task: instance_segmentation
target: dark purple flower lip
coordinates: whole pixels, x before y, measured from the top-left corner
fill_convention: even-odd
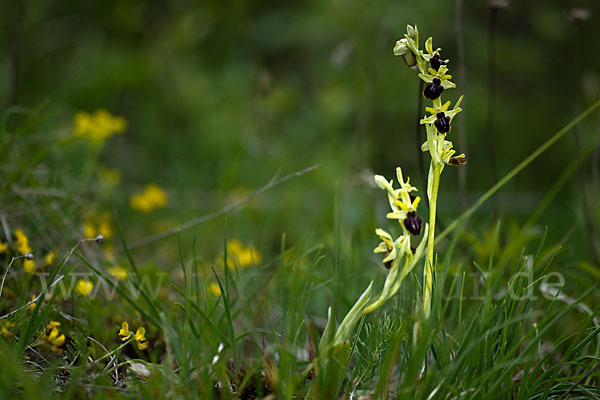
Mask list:
[[[438,98],[440,96],[444,89],[441,84],[441,83],[440,79],[436,78],[434,78],[432,82],[426,84],[425,88],[423,93],[424,97],[430,100],[434,100]]]
[[[431,67],[435,70],[438,71],[440,66],[446,64],[445,61],[441,60],[440,61],[440,56],[436,54],[432,58],[431,56],[430,63]]]
[[[450,165],[456,166],[463,165],[467,164],[467,160],[465,156],[457,156],[450,158],[450,159],[448,163]]]
[[[422,218],[414,212],[408,212],[407,216],[403,222],[404,226],[411,235],[418,236],[421,232],[422,222]]]
[[[446,116],[444,112],[441,112],[436,114],[436,119],[434,122],[434,124],[439,132],[442,133],[448,133],[450,130],[450,117]]]

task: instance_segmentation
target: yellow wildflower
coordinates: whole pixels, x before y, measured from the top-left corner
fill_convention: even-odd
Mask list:
[[[145,328],[143,327],[139,327],[136,332],[135,337],[139,350],[145,350],[148,346],[147,340],[145,336]]]
[[[111,214],[108,212],[103,212],[100,217],[100,219],[98,225],[98,233],[101,235],[105,238],[109,238],[113,236],[114,234],[112,227],[112,221]]]
[[[100,141],[114,135],[115,134],[124,132],[126,128],[126,122],[124,118],[112,115],[107,111],[103,109],[100,109],[92,114],[84,111],[77,112],[74,116],[74,136],[84,136],[96,141]]]
[[[129,331],[129,327],[127,322],[125,320],[122,324],[122,326],[118,334],[121,336],[121,340],[124,341],[125,341],[130,337],[132,333]]]
[[[208,285],[208,289],[210,293],[216,297],[220,296],[221,294],[220,286],[216,282],[212,282]]]
[[[27,253],[32,253],[31,247],[29,245],[28,238],[25,234],[21,229],[17,229],[15,232],[16,242],[16,248],[18,252],[22,255],[24,255]]]
[[[81,295],[86,297],[90,295],[95,285],[91,282],[86,280],[78,280],[78,281],[75,288],[76,292]]]
[[[34,260],[30,259],[25,259],[23,264],[25,272],[32,275],[35,274],[36,267],[35,262]]]
[[[262,261],[262,257],[260,253],[254,246],[250,246],[245,249],[243,253],[239,255],[240,265],[249,266],[253,264],[258,264]]]
[[[55,251],[51,251],[46,255],[44,260],[47,265],[53,265],[56,261],[56,255]]]
[[[237,266],[244,268],[251,266],[251,265],[260,263],[262,261],[262,257],[260,253],[254,246],[246,247],[237,239],[231,239],[227,244],[227,255],[228,259],[232,261],[232,265]],[[232,268],[231,264],[229,268]]]
[[[96,236],[96,230],[94,224],[93,224],[90,222],[85,222],[84,225],[84,236],[87,238],[92,238]]]
[[[63,350],[59,348],[65,343],[65,335],[60,333],[58,328],[62,323],[55,321],[50,321],[50,322],[46,329],[40,338],[48,343],[53,351],[59,353]]]
[[[49,323],[47,330],[48,329],[53,329],[58,327],[62,325],[61,324],[60,322],[51,320]]]
[[[34,303],[32,303],[27,307],[29,310],[33,310],[35,309],[37,305],[35,301]],[[32,295],[31,301],[35,300],[36,298],[36,296],[34,295]]]
[[[110,275],[118,279],[119,280],[123,280],[127,278],[127,271],[123,268],[119,266],[118,266],[107,268]]]
[[[110,238],[113,234],[112,228],[109,222],[109,221],[102,219],[104,220],[101,220],[98,226],[98,230],[99,234],[103,236],[105,238]]]
[[[5,320],[1,320],[0,325],[0,333],[6,338],[11,336],[14,334],[10,331],[15,325],[15,324],[9,321]]]
[[[133,194],[130,199],[130,205],[132,209],[149,213],[156,208],[163,208],[167,203],[168,197],[165,191],[155,184],[149,184],[145,187],[144,192]]]
[[[50,345],[52,351],[59,353],[63,350],[59,348],[64,344],[65,340],[65,336],[64,334],[60,334],[60,332],[57,328],[53,328],[50,333],[47,337],[47,339],[46,339]]]
[[[8,251],[8,244],[6,243],[2,243],[0,240],[0,253],[4,253]]]
[[[65,338],[64,334],[60,334],[59,330],[55,327],[49,334],[47,339],[51,346],[51,349],[55,352],[60,352],[62,351],[59,347],[63,345],[65,340]]]
[[[240,252],[243,251],[244,247],[242,243],[237,239],[233,239],[229,241],[228,242],[226,247],[227,251],[229,257],[230,253],[232,255],[236,255]]]
[[[80,136],[84,135],[91,130],[93,125],[91,116],[88,112],[80,111],[75,114],[73,118],[74,126],[74,133],[76,136]]]
[[[134,335],[129,329],[128,322],[124,321],[121,328],[119,332],[119,336],[121,336],[121,341],[125,341],[134,336],[134,338],[137,343],[139,350],[145,350],[148,346],[147,340],[145,336],[145,327],[139,327]]]
[[[97,217],[93,217],[84,222],[84,236],[87,238],[94,238],[99,235],[101,235],[106,239],[111,238],[114,234],[112,226],[112,218],[110,212],[103,212]]]

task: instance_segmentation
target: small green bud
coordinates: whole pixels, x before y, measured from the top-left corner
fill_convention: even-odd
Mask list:
[[[404,38],[397,41],[393,51],[394,51],[394,55],[398,56],[402,56],[409,52],[410,50],[408,46],[408,39]]]
[[[407,34],[410,38],[414,40],[415,38],[415,30],[411,25],[407,25]]]
[[[394,49],[394,54],[397,56],[402,56],[403,59],[407,66],[412,67],[416,66],[417,61],[415,56],[408,46],[408,41],[405,37],[396,42]]]
[[[411,51],[412,52],[408,52],[402,56],[404,61],[408,67],[413,68],[417,65],[417,60],[413,52]]]

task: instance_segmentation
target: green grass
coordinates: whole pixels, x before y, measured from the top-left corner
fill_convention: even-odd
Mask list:
[[[59,290],[43,295],[34,310],[25,309],[9,316],[11,335],[0,339],[0,388],[3,398],[36,398],[41,392],[48,398],[133,398],[137,397],[190,398],[323,398],[371,396],[375,398],[503,398],[526,399],[561,398],[599,398],[600,330],[597,320],[596,283],[570,285],[570,273],[559,266],[572,256],[556,243],[548,243],[546,234],[529,234],[533,222],[508,234],[504,223],[465,223],[466,219],[494,192],[546,148],[545,144],[463,215],[447,226],[439,241],[431,319],[420,319],[422,270],[418,268],[408,276],[396,298],[382,310],[360,320],[347,350],[350,357],[317,344],[334,331],[324,331],[326,305],[332,305],[332,318],[342,318],[373,274],[379,286],[385,274],[365,270],[363,251],[375,242],[362,228],[345,225],[341,212],[344,205],[339,184],[334,204],[333,241],[328,243],[309,233],[303,240],[291,245],[283,234],[277,253],[248,268],[222,268],[228,262],[228,235],[223,237],[223,263],[202,261],[197,248],[204,220],[189,225],[193,235],[178,233],[153,255],[175,245],[178,253],[166,259],[164,268],[158,262],[140,266],[137,258],[147,262],[149,257],[129,252],[126,240],[127,226],[116,216],[117,250],[129,273],[127,281],[111,281],[106,262],[97,257],[102,246],[92,240],[76,243],[49,271],[48,284],[63,275],[67,285],[74,271],[91,272],[116,290],[114,298],[107,299],[102,293],[92,299],[75,294],[63,299]],[[20,270],[20,260],[15,261],[2,295],[2,310],[7,311],[27,302],[40,284]],[[125,319],[133,329],[145,326],[150,347],[143,352],[131,344],[119,349],[118,329]],[[53,352],[37,339],[50,320],[59,321],[67,338],[60,353]],[[552,271],[565,273],[567,285],[560,288],[566,297],[553,298],[541,289]],[[164,269],[170,274],[155,293],[158,275]],[[222,295],[214,296],[206,287],[209,281],[217,284]],[[25,163],[18,179],[34,179]],[[26,208],[25,215],[33,222],[37,209]],[[315,370],[310,360],[321,359],[324,367]],[[38,207],[55,205],[54,200],[44,199]],[[582,116],[556,135],[564,135]],[[179,258],[179,271],[169,264]],[[49,228],[38,221],[40,234]],[[474,238],[475,231],[491,234]]]
[[[419,180],[413,133],[416,88],[386,44],[410,18],[431,25],[446,53],[451,50],[450,17],[453,3],[372,5],[368,9],[356,2],[296,5],[265,3],[260,8],[206,4],[178,8],[106,2],[93,21],[86,7],[71,3],[70,12],[27,2],[20,102],[38,107],[8,106],[0,123],[0,243],[9,245],[0,255],[0,274],[6,276],[0,297],[0,399],[135,399],[156,398],[181,399],[600,399],[600,270],[588,253],[589,227],[600,222],[590,219],[579,189],[584,186],[599,216],[597,178],[585,174],[599,155],[596,118],[600,105],[594,72],[585,72],[581,114],[571,117],[570,77],[558,59],[569,61],[567,28],[552,19],[565,11],[537,0],[530,7],[542,7],[537,37],[511,19],[515,32],[499,32],[497,121],[499,182],[489,185],[483,113],[485,56],[468,58],[468,88],[464,116],[468,130],[469,205],[460,208],[455,169],[447,168],[440,185],[433,299],[430,319],[423,319],[423,258],[406,278],[397,294],[382,307],[358,320],[348,341],[332,347],[337,328],[373,280],[373,294],[380,290],[388,273],[372,250],[378,243],[374,228],[395,229],[385,217],[388,202],[372,182],[373,172],[389,176],[398,163],[424,195],[425,183]],[[91,112],[102,106],[128,119],[127,132],[99,143],[73,137],[73,114],[80,108]],[[169,195],[168,206],[145,213],[131,209],[129,198],[154,181]],[[14,241],[17,228],[26,231],[40,276],[26,274]],[[485,40],[482,11],[474,8],[466,29],[467,56]],[[100,243],[84,234],[84,223],[107,216],[112,232]],[[143,326],[148,349],[123,341],[118,333],[125,320],[133,333]],[[96,285],[90,297],[74,291],[78,279],[86,277]],[[122,179],[113,185],[98,174],[104,167],[118,168]],[[49,322],[60,321],[58,349],[51,348]],[[508,198],[493,217],[488,202],[498,194]],[[5,7],[11,29],[18,34],[19,17]],[[524,193],[534,193],[535,204],[518,209]],[[127,279],[117,280],[110,269],[118,265],[127,272]],[[591,71],[598,55],[590,51],[585,64]],[[46,265],[44,256],[56,250],[57,262]],[[597,24],[590,24],[581,32],[597,32]],[[86,28],[64,22],[82,19]],[[7,62],[0,62],[1,72],[12,71]],[[577,146],[568,142],[578,128]],[[557,23],[562,30],[540,29]],[[44,35],[62,26],[61,34]]]

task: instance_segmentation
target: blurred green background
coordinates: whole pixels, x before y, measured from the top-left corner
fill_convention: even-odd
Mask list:
[[[1,2],[0,79],[6,134],[2,147],[3,215],[14,225],[33,224],[42,247],[66,246],[81,237],[81,216],[91,209],[116,211],[128,242],[224,207],[263,186],[276,174],[280,176],[318,164],[320,168],[260,195],[243,209],[201,224],[195,229],[200,253],[209,263],[222,250],[224,234],[258,246],[267,259],[277,254],[283,233],[289,245],[322,241],[333,247],[335,202],[337,192],[345,252],[360,268],[376,270],[374,227],[389,228],[385,220],[386,198],[371,185],[373,172],[392,177],[398,165],[424,193],[418,158],[415,124],[418,115],[419,79],[391,50],[409,23],[418,25],[422,44],[429,35],[442,50],[459,89],[445,92],[445,98],[454,101],[464,93],[462,120],[467,148],[460,147],[456,122],[450,136],[458,150],[467,152],[465,204],[470,204],[492,185],[488,129],[490,8],[487,1],[466,1],[462,4],[464,59],[460,61],[457,48],[455,2],[447,1],[214,1],[37,1],[13,0]],[[534,1],[515,1],[496,13],[495,109],[492,134],[497,174],[500,178],[600,95],[599,6],[597,1]],[[518,226],[530,214],[577,153],[575,135],[569,134],[502,189],[497,199],[498,213],[487,203],[472,222],[472,241],[484,240],[490,224],[500,217],[506,226]],[[587,188],[591,208],[599,208],[590,157],[582,164],[580,180],[575,173],[537,225],[537,233],[547,227],[554,244],[575,224],[572,239],[564,250],[570,263],[590,260],[581,187]],[[73,114],[101,108],[127,119],[128,129],[97,148],[81,142],[60,143],[73,134]],[[441,224],[446,225],[463,210],[457,168],[447,168],[442,178],[439,209]],[[169,206],[149,215],[129,210],[129,197],[149,182],[162,186],[169,195]],[[174,236],[135,250],[138,257],[164,255],[167,269],[178,250]],[[579,148],[588,149],[598,140],[600,120],[597,113],[578,126]],[[120,169],[123,179],[110,193],[98,186],[95,172],[100,166]],[[574,25],[572,8],[586,8],[590,19]],[[27,192],[26,188],[46,188],[44,194]],[[502,240],[511,241],[508,227]],[[464,80],[458,75],[462,63]]]

